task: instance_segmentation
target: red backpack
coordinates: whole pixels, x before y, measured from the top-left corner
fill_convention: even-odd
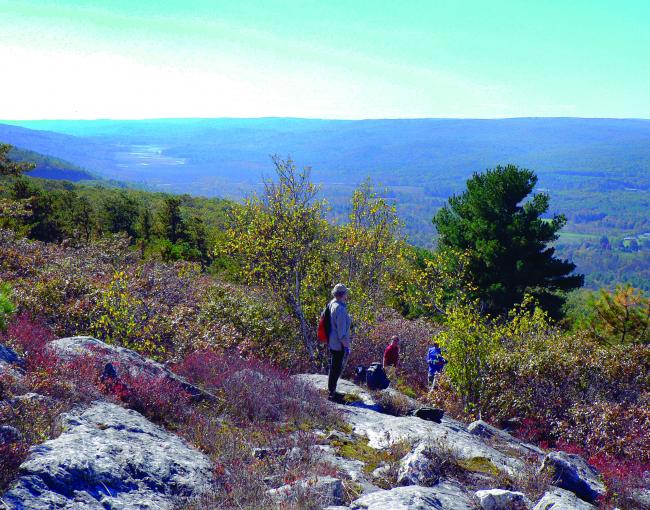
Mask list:
[[[321,314],[319,319],[317,335],[319,341],[323,343],[328,343],[329,339],[329,335],[331,331],[331,311],[328,303]]]

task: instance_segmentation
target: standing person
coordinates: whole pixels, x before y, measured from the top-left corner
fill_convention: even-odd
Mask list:
[[[331,317],[330,322],[331,327],[329,335],[330,365],[329,369],[328,386],[329,398],[335,400],[338,396],[336,392],[337,383],[342,371],[344,358],[349,355],[351,343],[351,332],[352,322],[347,310],[348,290],[346,286],[340,283],[333,288],[332,293],[333,298],[329,304]]]
[[[383,364],[384,368],[391,366],[397,368],[399,363],[399,337],[396,335],[392,336],[389,344],[386,348],[384,352],[383,359]]]
[[[429,348],[427,357],[428,369],[428,383],[432,390],[435,386],[438,374],[442,371],[447,361],[442,355],[441,349],[438,343],[434,342],[432,347]]]

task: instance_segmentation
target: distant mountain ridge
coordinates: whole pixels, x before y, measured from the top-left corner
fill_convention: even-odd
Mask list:
[[[315,179],[330,183],[332,179],[354,185],[370,174],[386,185],[425,185],[427,195],[444,196],[462,187],[464,179],[474,171],[509,162],[532,168],[539,174],[543,183],[548,175],[560,172],[578,172],[588,178],[610,176],[622,181],[620,186],[634,185],[650,186],[650,178],[642,178],[650,171],[650,121],[630,119],[526,118],[495,120],[436,119],[362,120],[358,121],[279,118],[255,119],[169,119],[130,121],[25,121],[13,126],[0,125],[0,138],[16,145],[53,155],[113,178],[152,181],[176,190],[213,195],[223,191],[222,183],[258,183],[261,174],[270,170],[269,154],[291,154],[299,164],[313,166]],[[131,154],[144,147],[165,158],[146,161]]]

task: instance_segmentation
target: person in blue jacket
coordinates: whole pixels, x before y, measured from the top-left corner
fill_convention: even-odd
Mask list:
[[[443,369],[447,361],[442,355],[441,349],[438,343],[434,342],[432,347],[429,348],[427,357],[428,369],[428,382],[431,389],[435,388],[437,376]]]

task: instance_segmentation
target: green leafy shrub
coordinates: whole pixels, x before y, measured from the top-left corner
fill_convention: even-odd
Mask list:
[[[585,332],[570,334],[559,331],[539,309],[527,310],[522,309],[511,315],[511,321],[500,329],[501,338],[498,347],[489,358],[489,369],[484,380],[484,414],[486,418],[498,422],[514,417],[536,422],[537,431],[532,439],[552,445],[560,441],[569,442],[578,446],[589,455],[603,452],[627,458],[647,461],[649,448],[650,424],[647,411],[650,392],[650,347],[637,345],[606,346]]]
[[[445,353],[448,363],[445,368],[448,377],[460,395],[467,411],[482,410],[485,377],[488,371],[488,360],[498,341],[497,328],[491,327],[487,319],[479,314],[475,305],[460,302],[456,307],[449,309],[445,318],[445,329],[438,336],[438,340]]]
[[[210,289],[202,306],[200,318],[201,323],[223,326],[216,347],[226,350],[237,350],[241,356],[254,356],[261,359],[270,359],[280,366],[298,368],[305,365],[308,355],[300,338],[300,331],[296,320],[286,312],[284,304],[267,295],[259,289],[228,284],[216,284]]]
[[[123,272],[116,272],[110,284],[100,295],[95,313],[94,319],[90,326],[91,333],[98,338],[108,343],[115,343],[140,352],[148,352],[155,351],[156,345],[144,344],[139,342],[140,334],[140,323],[145,317],[141,315],[140,310],[142,303],[128,291],[128,276]]]
[[[0,283],[0,331],[6,330],[8,316],[16,310],[11,297],[12,293],[11,287],[8,284],[4,283]]]

